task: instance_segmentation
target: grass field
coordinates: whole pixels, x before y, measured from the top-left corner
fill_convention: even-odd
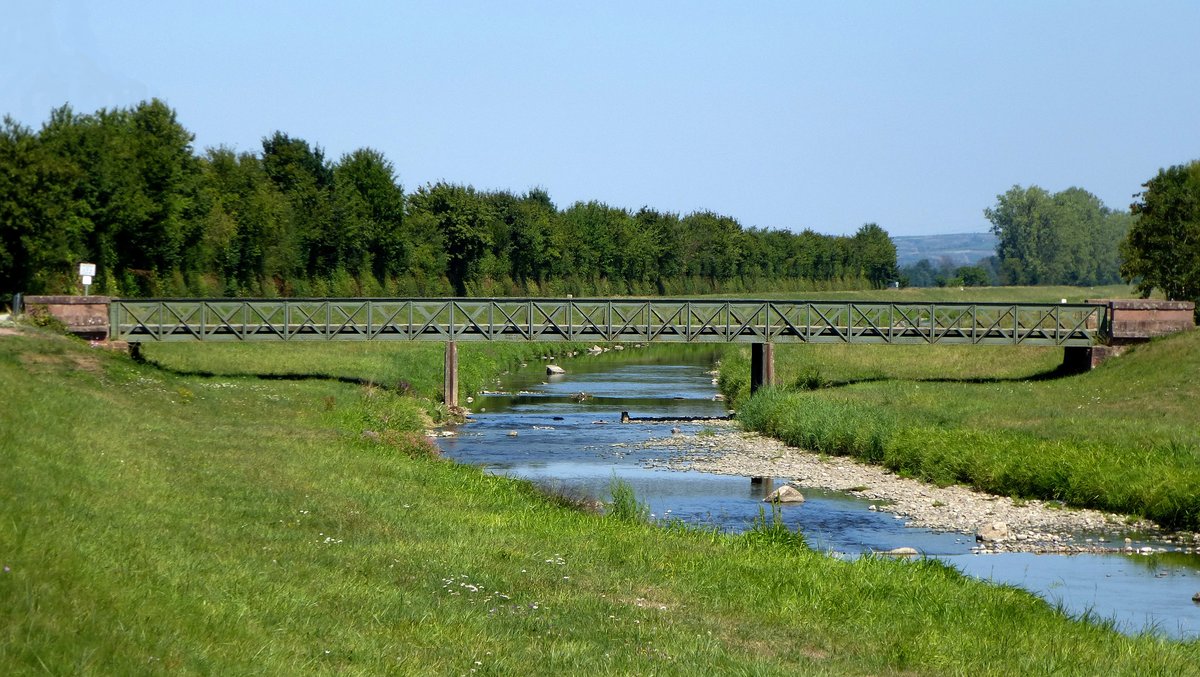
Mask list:
[[[972,581],[933,561],[837,560],[801,548],[766,529],[740,537],[661,527],[583,512],[524,483],[442,461],[419,434],[430,403],[389,389],[328,380],[263,380],[247,376],[181,376],[58,336],[28,330],[0,337],[0,466],[0,672],[7,674],[755,674],[1191,674],[1200,658],[1200,644],[1120,635],[1101,624],[1069,620],[1027,592]],[[411,380],[417,393],[429,389],[415,365],[386,373],[353,373],[366,381]]]
[[[722,365],[721,388],[737,407],[743,424],[797,445],[828,453],[854,455],[936,483],[964,483],[998,494],[1051,499],[1149,517],[1171,527],[1200,530],[1200,383],[1200,333],[1193,332],[1144,344],[1086,374],[1064,376],[1054,373],[1062,358],[1062,349],[1006,346],[950,346],[782,345],[776,348],[777,388],[748,398],[748,350],[729,355]]]
[[[1133,298],[1132,286],[1124,285],[1110,285],[1095,287],[1044,286],[1034,287],[965,287],[923,288],[915,287],[899,289],[812,292],[798,296],[792,293],[781,294],[757,293],[750,295],[757,299],[844,300],[864,300],[891,301],[901,303],[916,302],[987,302],[1040,303],[1055,303],[1064,300],[1071,303],[1078,303],[1090,299],[1115,298]],[[732,298],[749,296],[745,294],[716,295],[712,298],[728,297]]]

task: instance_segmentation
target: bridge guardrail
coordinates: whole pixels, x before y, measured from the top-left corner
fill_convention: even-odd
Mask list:
[[[930,303],[680,299],[527,299],[505,298],[414,298],[406,299],[112,299],[110,307],[110,338],[125,341],[279,341],[334,340],[466,341],[475,340],[625,342],[744,342],[748,343],[1015,344],[1081,347],[1094,345],[1109,323],[1105,304]]]

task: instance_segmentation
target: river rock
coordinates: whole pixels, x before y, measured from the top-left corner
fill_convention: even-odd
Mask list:
[[[764,498],[764,502],[795,503],[803,503],[805,499],[802,493],[793,486],[789,484],[785,484]]]
[[[892,556],[916,556],[920,554],[915,548],[909,547],[898,547],[880,553],[880,554]]]
[[[599,345],[594,345],[588,348],[587,352],[592,355],[597,355],[605,351]]]
[[[982,542],[997,542],[1010,538],[1010,532],[1008,524],[1004,522],[998,521],[985,524],[979,529],[976,535],[976,540]]]
[[[561,367],[557,365],[551,364],[552,365],[547,365],[546,370],[547,375],[558,375],[565,374],[566,370]]]
[[[518,432],[516,430],[512,430],[507,433],[508,438],[509,437],[516,437],[518,436]]]
[[[1200,603],[1200,592],[1196,592],[1192,597],[1192,601],[1198,603]]]

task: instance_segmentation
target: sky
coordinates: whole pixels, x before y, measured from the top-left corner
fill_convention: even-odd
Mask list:
[[[36,130],[63,103],[84,114],[160,97],[195,136],[195,151],[217,146],[260,153],[262,139],[277,130],[320,146],[331,161],[362,146],[379,150],[391,161],[405,190],[442,180],[487,190],[544,188],[560,208],[591,199],[634,210],[643,206],[683,214],[703,209],[734,217],[745,226],[845,235],[874,222],[895,236],[987,231],[984,210],[1013,185],[1088,189],[1113,209],[1126,210],[1141,186],[1161,168],[1200,158],[1200,2],[1013,1],[911,2],[624,2],[522,2],[370,2],[0,0],[0,112]]]

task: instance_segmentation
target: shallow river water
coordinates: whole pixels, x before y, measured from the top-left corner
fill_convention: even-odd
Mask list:
[[[669,436],[674,426],[686,435],[703,434],[704,424],[619,422],[622,410],[638,417],[706,417],[726,415],[724,403],[712,401],[717,389],[711,383],[711,355],[693,350],[683,358],[673,353],[669,363],[656,363],[648,354],[578,359],[565,364],[567,375],[546,377],[544,364],[531,364],[496,385],[503,394],[480,395],[472,404],[472,422],[459,427],[457,436],[438,439],[446,456],[460,462],[482,466],[493,472],[524,478],[570,495],[586,495],[607,501],[614,477],[629,483],[657,519],[677,519],[737,532],[749,527],[758,516],[771,481],[777,486],[791,478],[771,478],[766,482],[740,477],[656,468],[667,451],[640,447],[648,439]],[[1150,556],[1118,554],[1037,555],[1025,553],[973,554],[974,536],[909,527],[887,511],[870,511],[871,501],[838,492],[802,487],[807,502],[781,510],[786,524],[804,533],[810,546],[843,558],[907,545],[949,563],[971,576],[1027,588],[1072,614],[1112,619],[1123,633],[1154,632],[1177,638],[1200,637],[1200,605],[1190,599],[1200,588],[1200,557],[1170,553]],[[584,391],[591,398],[579,403],[574,396]]]

